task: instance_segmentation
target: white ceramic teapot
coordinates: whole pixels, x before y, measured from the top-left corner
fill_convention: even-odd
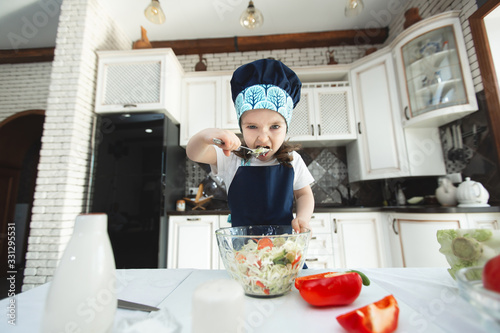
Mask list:
[[[439,186],[435,192],[436,198],[441,205],[446,206],[455,206],[457,203],[457,188],[453,184],[450,179],[444,177],[439,179]]]
[[[457,198],[459,203],[458,207],[487,207],[491,205],[487,204],[489,197],[489,193],[480,182],[471,181],[470,177],[466,177],[464,182],[460,184],[457,190]]]

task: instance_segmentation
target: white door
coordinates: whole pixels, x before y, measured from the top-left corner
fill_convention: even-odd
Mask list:
[[[416,220],[414,219],[396,219],[396,229],[399,234],[403,261],[403,267],[450,267],[444,255],[439,252],[440,246],[437,240],[437,231],[443,229],[456,229],[460,228],[460,220],[446,220],[437,218],[437,219]]]
[[[210,128],[214,128],[218,127],[217,117],[221,108],[220,98],[217,96],[220,92],[220,78],[208,77],[198,77],[194,78],[185,78],[183,86],[182,109],[182,116],[180,142],[180,146],[185,146],[191,137],[203,129]]]
[[[169,238],[167,268],[185,268],[208,269],[218,268],[213,265],[218,262],[217,257],[218,254],[215,247],[214,239],[215,239],[214,233],[217,226],[218,216],[193,216],[189,217],[183,216],[173,216],[169,217]]]
[[[391,55],[387,53],[353,69],[352,74],[354,101],[356,111],[358,136],[357,140],[347,145],[347,153],[350,181],[375,179],[407,176],[409,173],[404,136],[398,109],[399,102],[397,92],[396,80]]]
[[[383,266],[380,226],[379,225],[379,215],[375,213],[357,213],[355,214],[332,214],[334,223],[335,247],[337,262],[340,267],[347,268],[375,268]]]

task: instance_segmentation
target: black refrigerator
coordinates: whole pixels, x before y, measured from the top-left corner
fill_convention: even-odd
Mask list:
[[[100,115],[96,120],[90,202],[90,212],[105,212],[108,216],[108,231],[114,254],[117,268],[149,268],[166,267],[167,210],[174,210],[176,201],[184,196],[185,170],[185,150],[179,146],[179,127],[162,113],[134,113],[126,114]]]

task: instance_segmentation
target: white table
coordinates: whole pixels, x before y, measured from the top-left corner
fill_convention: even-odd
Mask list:
[[[349,306],[320,308],[311,307],[302,299],[298,291],[294,288],[284,296],[268,299],[245,297],[245,316],[241,323],[241,332],[344,332],[334,317],[378,300],[389,294],[393,294],[399,303],[400,311],[398,332],[487,332],[500,331],[500,326],[481,317],[476,310],[459,296],[456,284],[444,268],[380,268],[378,269],[359,269],[367,274],[373,283],[368,287],[363,287],[361,294],[355,302]],[[225,270],[195,270],[149,269],[147,270],[117,270],[117,294],[119,298],[155,306],[165,309],[173,316],[182,327],[182,332],[191,332],[191,300],[194,289],[203,282],[214,279],[229,278]],[[48,290],[48,283],[16,296],[16,326],[9,325],[5,316],[0,317],[0,332],[39,332],[44,303]],[[145,319],[151,314],[143,312],[118,309],[115,318],[115,329],[125,319]],[[302,270],[301,275],[316,274],[324,270]],[[0,301],[0,308],[6,309],[10,300],[7,298]]]

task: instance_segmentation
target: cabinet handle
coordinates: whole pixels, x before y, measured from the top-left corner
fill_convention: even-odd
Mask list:
[[[319,259],[317,258],[306,258],[305,261],[308,262],[319,261]]]
[[[125,104],[124,107],[126,108],[137,107],[137,105],[135,104]]]
[[[309,239],[311,240],[316,240],[317,238],[318,237],[314,236]]]
[[[318,135],[321,136],[321,128],[319,123],[318,126]]]
[[[314,136],[314,125],[311,125],[312,132],[312,136]]]
[[[358,122],[358,133],[361,134],[362,134],[361,131],[360,122]]]
[[[399,235],[399,234],[395,227],[396,219],[393,219],[392,226],[392,228],[395,234],[398,235]]]
[[[337,222],[335,217],[333,220],[334,229],[334,233],[337,233]]]
[[[407,120],[410,120],[410,118],[408,114],[409,107],[407,105],[404,109],[404,115]]]
[[[187,221],[199,221],[202,219],[200,218],[187,218]]]

